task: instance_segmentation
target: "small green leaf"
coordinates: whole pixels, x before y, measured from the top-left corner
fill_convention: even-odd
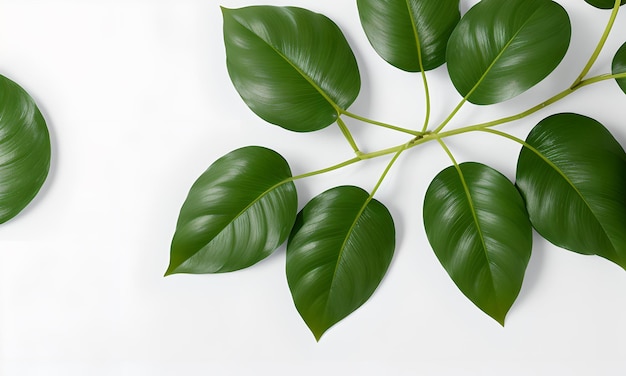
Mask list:
[[[459,0],[358,0],[357,2],[361,23],[370,42],[379,55],[385,60],[397,68],[412,72],[420,71],[420,53],[424,70],[430,70],[442,65],[445,61],[446,48],[449,37],[460,18]]]
[[[624,43],[618,50],[613,60],[612,65],[612,73],[615,74],[626,73],[626,43]],[[624,93],[626,93],[626,78],[620,78],[615,80]]]
[[[532,224],[541,235],[555,245],[583,254],[597,254],[626,268],[626,232],[623,227],[626,222],[626,156],[623,149],[604,126],[593,119],[578,114],[564,113],[551,116],[541,121],[529,135],[519,157],[517,169],[517,184],[525,200]]]
[[[585,0],[587,3],[597,8],[604,9],[611,9],[613,8],[615,4],[615,0]],[[626,0],[622,0],[620,4],[621,5],[622,5],[626,4]]]
[[[542,80],[557,67],[568,49],[571,32],[571,28],[568,13],[558,4],[549,0],[483,0],[469,10],[456,27],[449,40],[447,51],[448,70],[453,83],[460,94],[474,104],[491,104],[501,102],[517,96]]]
[[[232,151],[212,164],[193,185],[181,210],[171,248],[170,265],[165,275],[177,273],[213,273],[234,271],[254,264],[270,255],[286,240],[295,220],[297,209],[297,195],[294,184],[290,179],[292,175],[287,163],[277,152],[261,147],[251,146]]]
[[[7,78],[0,75],[0,224],[12,218],[28,205],[40,190],[49,172],[51,149],[49,133],[44,118],[31,97],[19,85]]]
[[[379,202],[373,199],[362,189],[351,186],[344,186],[331,189],[317,196],[306,205],[298,215],[296,223],[288,241],[286,270],[288,282],[296,308],[318,341],[326,330],[353,312],[369,299],[383,278],[392,259],[395,245],[395,231],[392,217],[386,208]]]
[[[335,122],[341,109],[347,109],[357,97],[360,90],[360,77],[356,59],[341,30],[327,17],[301,8],[265,6],[254,6],[238,9],[223,9],[224,33],[228,72],[235,87],[246,104],[259,116],[269,122],[293,131],[301,132],[319,130]]]
[[[437,175],[427,190],[424,205],[424,223],[428,239],[436,255],[458,288],[475,304],[483,311],[503,325],[506,315],[519,293],[531,253],[532,241],[532,230],[522,198],[512,183],[500,173],[487,166],[476,163],[463,163],[457,167],[451,166]]]

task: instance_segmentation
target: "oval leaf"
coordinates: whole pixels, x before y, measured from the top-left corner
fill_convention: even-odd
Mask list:
[[[361,23],[368,38],[373,47],[382,58],[397,68],[412,72],[420,71],[420,56],[424,70],[433,69],[445,63],[446,46],[451,33],[460,18],[459,0],[358,0],[357,2]]]
[[[457,168],[453,166],[446,169],[437,175],[427,190],[424,206],[424,223],[428,239],[436,255],[458,288],[475,304],[483,311],[503,325],[506,315],[519,293],[527,265],[531,254],[532,240],[532,229],[521,196],[512,183],[500,173],[487,166],[476,163],[463,163]]]
[[[254,264],[268,256],[286,240],[295,220],[297,209],[297,195],[288,164],[279,154],[266,148],[251,146],[232,151],[212,164],[193,185],[181,210],[171,248],[170,265],[165,275],[177,273],[210,273],[227,272],[244,268]]]
[[[223,9],[224,33],[228,72],[235,87],[246,104],[259,116],[269,122],[294,131],[310,131],[322,129],[336,121],[339,109],[347,109],[357,97],[360,89],[360,77],[356,59],[341,30],[327,17],[304,9],[291,7],[255,6],[238,9]]]
[[[613,60],[612,65],[612,73],[615,74],[626,73],[626,43],[624,43],[618,50]],[[619,78],[621,79],[616,79],[617,83],[624,93],[626,93],[626,78]]]
[[[483,0],[469,10],[456,27],[449,40],[447,51],[448,70],[453,83],[459,93],[469,101],[476,104],[493,104],[515,97],[539,82],[557,67],[568,49],[571,32],[571,28],[568,13],[558,4],[549,0]]]
[[[49,133],[44,118],[33,100],[19,85],[7,78],[0,75],[0,223],[5,222],[16,215],[29,204],[39,191],[45,180],[49,170],[51,154],[51,149]]]
[[[344,186],[331,189],[317,196],[306,205],[298,215],[296,223],[288,241],[286,270],[288,282],[296,308],[318,341],[327,329],[347,316],[367,301],[384,277],[393,255],[395,244],[395,231],[392,217],[386,208],[379,202],[370,198],[366,192],[359,188],[351,186]]]
[[[583,254],[598,254],[626,268],[626,232],[623,227],[626,222],[626,156],[622,148],[605,127],[593,119],[577,114],[565,113],[551,116],[540,122],[529,135],[519,157],[517,169],[517,184],[525,199],[532,224],[541,235],[555,245]]]
[[[612,9],[615,5],[615,1],[613,0],[585,0],[587,3],[597,8],[604,9]],[[621,5],[622,5],[626,4],[626,0],[622,0],[620,4]]]

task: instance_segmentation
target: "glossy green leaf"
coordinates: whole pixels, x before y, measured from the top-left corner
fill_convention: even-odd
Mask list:
[[[483,0],[469,10],[456,27],[449,40],[447,51],[448,70],[453,83],[460,94],[474,104],[493,104],[513,98],[538,83],[557,67],[568,49],[571,32],[571,28],[568,13],[558,4],[549,0]]]
[[[602,9],[611,9],[615,6],[615,1],[613,0],[585,0],[587,3],[595,7]],[[626,4],[626,0],[622,0],[620,4],[621,5],[622,5]]]
[[[291,7],[254,6],[238,9],[223,9],[224,33],[228,72],[235,87],[247,105],[259,116],[269,122],[294,131],[311,131],[321,129],[333,123],[337,118],[339,109],[347,109],[357,97],[360,89],[360,77],[356,59],[341,30],[327,17],[304,9]]]
[[[46,179],[49,170],[51,154],[51,149],[49,133],[44,118],[33,100],[19,85],[5,77],[0,75],[0,224],[12,218],[28,205],[38,192]]]
[[[612,73],[615,74],[626,73],[626,43],[624,43],[618,50],[613,60],[612,65]],[[616,79],[617,83],[624,93],[626,93],[626,78],[619,78],[621,79]]]
[[[476,163],[463,163],[457,168],[453,166],[446,169],[436,176],[427,191],[424,204],[424,223],[428,239],[436,255],[458,288],[475,304],[483,311],[503,325],[507,313],[518,295],[531,254],[532,240],[532,228],[522,199],[515,187],[506,177],[489,167]]]
[[[193,185],[181,210],[171,247],[170,264],[166,274],[181,273],[213,273],[234,271],[252,265],[273,253],[287,238],[294,223],[297,211],[297,195],[294,184],[290,179],[292,175],[287,163],[277,152],[261,147],[251,146],[232,151],[212,164]]]
[[[623,149],[604,126],[593,119],[578,114],[564,113],[546,118],[533,129],[526,141],[528,146],[523,148],[519,157],[517,169],[517,184],[525,199],[532,224],[543,237],[556,245],[579,253],[600,255],[626,268],[626,232],[624,228],[626,221],[626,155]]]
[[[394,66],[406,71],[416,72],[421,70],[420,65],[420,55],[424,70],[433,69],[445,63],[446,46],[451,33],[460,18],[459,0],[358,0],[357,2],[361,23],[370,42],[380,56]]]
[[[366,192],[359,188],[351,186],[344,186],[331,189],[317,196],[306,205],[298,215],[296,223],[288,241],[286,270],[288,282],[296,308],[318,341],[327,329],[347,316],[368,300],[383,278],[392,258],[395,245],[395,231],[392,217],[386,208],[379,202],[370,198]]]

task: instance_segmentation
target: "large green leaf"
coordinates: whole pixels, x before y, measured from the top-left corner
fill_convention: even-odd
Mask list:
[[[44,118],[33,100],[19,85],[5,77],[0,75],[0,223],[5,222],[19,213],[36,195],[45,181],[49,170],[51,154],[51,149],[49,133]]]
[[[460,94],[474,104],[492,104],[509,99],[525,91],[539,82],[555,69],[564,56],[569,45],[571,29],[568,13],[558,4],[549,0],[483,0],[469,10],[456,27],[449,40],[447,51],[448,70],[453,83]]]
[[[615,4],[615,0],[585,0],[587,3],[595,7],[602,9],[609,9],[613,8]],[[622,5],[626,4],[626,0],[622,0],[620,4],[621,5]]]
[[[451,33],[460,18],[459,0],[358,0],[357,4],[362,25],[370,42],[379,55],[389,63],[403,70],[412,72],[420,71],[420,55],[424,70],[433,69],[445,63],[446,46]]]
[[[368,300],[383,278],[392,258],[395,245],[395,231],[392,217],[386,208],[379,202],[370,198],[366,192],[359,188],[351,186],[344,186],[331,189],[317,196],[306,205],[298,215],[296,223],[288,241],[286,270],[288,282],[296,308],[318,341],[327,329],[347,316]]]
[[[264,6],[254,6],[238,9],[223,9],[224,33],[228,72],[235,87],[248,106],[259,116],[269,122],[294,131],[311,131],[323,128],[336,121],[338,109],[346,109],[356,98],[360,89],[360,76],[356,60],[352,51],[340,29],[326,17],[301,8]]]
[[[476,163],[462,163],[458,168],[451,166],[437,175],[427,190],[424,205],[424,223],[428,239],[438,258],[454,282],[464,294],[482,310],[503,325],[506,315],[519,293],[527,265],[531,254],[532,240],[532,228],[520,194],[509,180],[498,172],[484,165]]]
[[[517,169],[517,184],[525,199],[532,224],[543,237],[556,245],[579,253],[600,255],[626,268],[626,156],[621,146],[603,125],[592,119],[578,114],[565,113],[551,116],[540,122],[529,135],[519,157]]]
[[[615,74],[626,73],[626,43],[624,43],[618,50],[612,62],[612,73]],[[622,78],[620,79],[616,79],[617,83],[624,93],[626,93],[626,78]]]
[[[263,259],[276,250],[287,238],[295,220],[297,209],[297,195],[294,184],[290,181],[291,171],[286,161],[274,151],[260,147],[251,146],[232,151],[212,164],[193,185],[181,210],[171,247],[170,264],[166,274],[181,273],[213,273],[233,271],[247,267]]]

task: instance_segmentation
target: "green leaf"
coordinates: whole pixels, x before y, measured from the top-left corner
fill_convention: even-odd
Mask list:
[[[397,68],[412,72],[420,71],[420,54],[424,70],[431,70],[445,63],[446,46],[451,33],[460,18],[459,0],[358,0],[357,2],[361,23],[370,42],[378,54],[385,60]]]
[[[457,167],[451,166],[437,175],[427,190],[424,205],[424,223],[428,239],[436,255],[458,288],[479,308],[503,325],[506,315],[519,293],[527,265],[531,254],[532,240],[532,228],[522,199],[515,187],[506,177],[489,167],[478,163],[463,163]]]
[[[612,73],[615,74],[626,73],[626,43],[624,43],[618,50],[613,60],[612,65]],[[616,81],[624,93],[626,93],[626,78],[622,78],[620,79],[616,79]]]
[[[626,222],[626,156],[623,149],[604,126],[593,119],[578,114],[564,113],[551,116],[540,122],[529,135],[519,157],[517,169],[517,184],[525,199],[532,224],[541,235],[555,245],[583,254],[598,254],[626,268],[626,232],[623,227]]]
[[[347,109],[357,97],[360,89],[360,75],[355,57],[343,34],[336,24],[326,17],[301,8],[264,6],[255,6],[237,9],[223,9],[224,33],[228,72],[235,87],[246,104],[259,116],[269,122],[290,130],[303,132],[322,129],[336,121],[339,111]]]
[[[587,3],[595,7],[602,9],[611,9],[615,6],[615,1],[613,0],[585,0]],[[626,4],[626,0],[622,0],[620,4],[621,5],[622,5]]]
[[[51,149],[49,133],[44,118],[31,97],[19,85],[7,78],[0,75],[0,224],[12,218],[28,205],[36,195],[45,181],[49,170],[51,154]]]
[[[571,32],[571,28],[568,14],[559,4],[548,0],[483,0],[469,10],[456,27],[449,40],[447,51],[448,70],[453,83],[460,94],[474,104],[493,104],[515,97],[538,83],[557,67],[568,49]]]
[[[351,186],[344,186],[331,189],[317,196],[306,205],[298,215],[296,223],[288,241],[286,270],[288,282],[296,308],[318,341],[327,329],[347,316],[368,300],[384,277],[393,255],[395,244],[395,231],[392,217],[386,208],[379,202],[373,199],[362,189]]]
[[[214,273],[234,271],[254,264],[270,255],[286,240],[295,220],[297,209],[297,194],[291,178],[291,171],[286,161],[277,152],[261,147],[251,146],[232,151],[212,164],[193,185],[181,210],[171,248],[170,265],[165,275],[177,273]]]

